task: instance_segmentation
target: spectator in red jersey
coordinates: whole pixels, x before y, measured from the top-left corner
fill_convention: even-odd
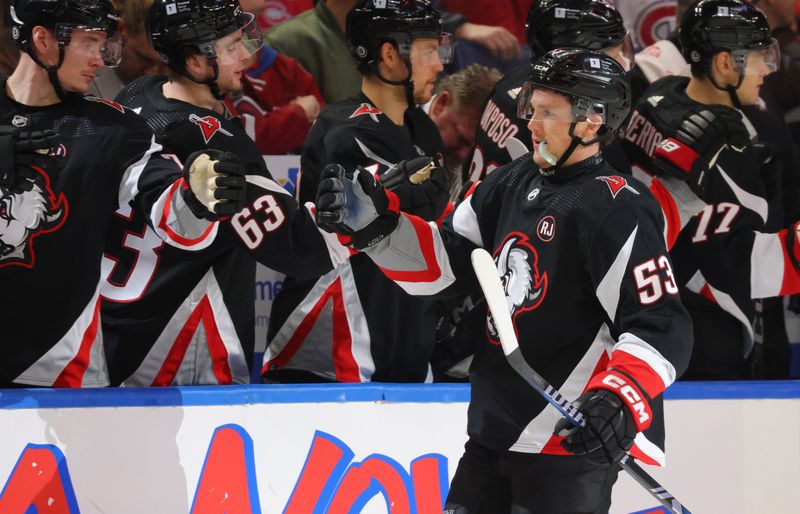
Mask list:
[[[254,14],[260,26],[263,30],[267,30],[275,26],[296,16],[301,13],[314,7],[314,0],[245,0],[240,2],[243,9]]]
[[[226,98],[226,106],[241,115],[246,131],[255,141],[260,151],[266,155],[282,155],[300,151],[307,134],[325,102],[313,78],[299,62],[265,45],[252,59],[252,63],[242,79],[244,89],[239,96]],[[252,13],[258,19],[262,19],[278,2],[263,0],[244,0],[239,2],[244,11]]]
[[[295,60],[279,53],[265,45],[255,57],[254,62],[243,77],[243,91],[241,96],[228,98],[226,102],[228,106],[242,115],[246,130],[255,141],[260,151],[266,155],[280,155],[297,152],[301,149],[307,134],[325,102],[312,76]]]

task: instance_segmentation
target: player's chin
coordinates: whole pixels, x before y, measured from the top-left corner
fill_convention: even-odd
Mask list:
[[[551,166],[541,155],[535,147],[532,156],[533,161],[539,168],[544,169],[551,167]]]

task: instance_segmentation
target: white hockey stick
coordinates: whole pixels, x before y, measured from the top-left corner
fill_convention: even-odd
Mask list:
[[[516,334],[508,307],[505,291],[501,283],[493,257],[485,249],[480,248],[473,250],[471,257],[474,270],[484,294],[495,324],[504,353],[512,368],[567,419],[576,426],[583,427],[585,423],[582,413],[556,389],[551,385],[529,365],[520,351]],[[619,462],[620,466],[628,473],[665,507],[674,514],[691,514],[689,510],[685,507],[632,459],[629,454],[625,454]]]

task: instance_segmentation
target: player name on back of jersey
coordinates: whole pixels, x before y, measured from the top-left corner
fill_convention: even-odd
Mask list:
[[[508,139],[515,136],[519,129],[492,100],[489,100],[481,120],[481,128],[494,143],[500,148],[504,148]]]
[[[634,111],[629,124],[625,132],[625,139],[639,147],[651,158],[655,150],[661,142],[663,138],[662,133],[646,118],[637,111]]]

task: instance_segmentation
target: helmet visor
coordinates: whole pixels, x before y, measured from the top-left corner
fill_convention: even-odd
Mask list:
[[[258,51],[263,45],[263,35],[257,24],[254,20],[254,16],[250,13],[245,13],[245,22],[243,27],[215,41],[215,51],[219,65],[230,65],[235,64],[247,59]]]
[[[106,28],[67,24],[56,24],[55,33],[57,40],[68,45],[70,50],[84,57],[93,58],[99,56],[106,67],[116,67],[121,61],[124,45],[121,35],[117,32],[109,38]]]
[[[616,60],[626,72],[630,71],[633,67],[635,54],[633,44],[629,34],[626,35],[622,42],[616,45],[603,49],[602,52]]]
[[[779,43],[773,38],[768,46],[762,48],[752,49],[743,49],[731,51],[734,62],[734,68],[746,75],[767,75],[777,71],[780,67],[781,57]]]
[[[453,53],[452,38],[449,33],[443,33],[437,37],[420,37],[413,40],[409,54],[409,58],[413,59],[414,61],[424,65],[446,64],[451,62]]]
[[[596,123],[606,124],[606,110],[603,104],[583,97],[571,96],[557,90],[538,86],[531,82],[527,81],[523,85],[517,98],[517,115],[520,119],[548,124],[590,121]],[[568,97],[571,105],[571,110],[563,110],[549,107],[537,108],[534,99],[534,93],[538,90],[554,92]]]

